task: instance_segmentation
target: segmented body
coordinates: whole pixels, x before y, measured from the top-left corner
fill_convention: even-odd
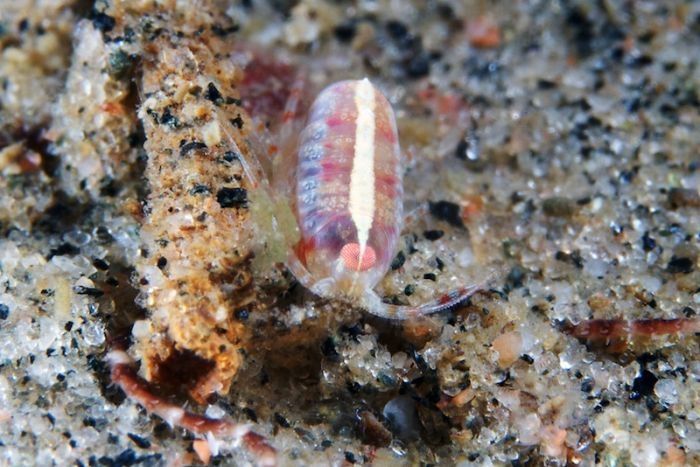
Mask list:
[[[399,143],[394,115],[389,101],[365,78],[359,81],[345,81],[333,84],[321,92],[310,108],[307,124],[300,136],[296,189],[298,218],[302,241],[298,250],[299,258],[316,280],[332,279],[337,284],[348,281],[371,290],[387,271],[393,258],[403,219],[402,203],[403,193]]]

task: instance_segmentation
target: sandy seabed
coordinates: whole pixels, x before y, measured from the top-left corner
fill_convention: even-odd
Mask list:
[[[111,382],[104,356],[109,347],[124,346],[159,394],[198,413],[248,423],[276,449],[279,465],[697,465],[700,461],[700,370],[698,341],[700,210],[700,4],[694,2],[299,1],[197,1],[0,1],[0,465],[240,465],[256,461],[237,441],[191,434],[148,413]],[[390,303],[416,305],[456,287],[490,278],[481,291],[457,307],[423,319],[393,322],[374,317],[346,302],[319,299],[301,288],[279,263],[285,252],[279,236],[293,228],[282,220],[275,230],[269,220],[282,209],[250,180],[250,160],[269,170],[266,154],[288,142],[278,124],[291,85],[302,74],[313,91],[340,79],[369,77],[394,105],[405,162],[405,208],[430,207],[405,227],[392,268],[376,290]]]

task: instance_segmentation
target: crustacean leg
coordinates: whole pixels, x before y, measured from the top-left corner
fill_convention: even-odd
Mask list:
[[[405,320],[436,313],[458,305],[480,290],[484,290],[487,283],[492,279],[493,274],[484,281],[452,290],[442,295],[435,299],[417,306],[403,305],[396,305],[385,303],[375,293],[368,305],[368,310],[373,314],[383,318],[398,320]]]
[[[112,382],[117,385],[124,391],[128,398],[135,401],[144,407],[148,412],[156,415],[166,421],[169,425],[182,427],[193,433],[205,436],[209,435],[221,438],[229,438],[236,442],[241,442],[254,457],[257,465],[264,467],[276,465],[276,450],[268,444],[264,437],[252,431],[250,426],[246,424],[239,424],[227,419],[215,419],[190,412],[153,393],[148,382],[138,376],[135,363],[124,350],[110,350],[105,358],[110,367]]]

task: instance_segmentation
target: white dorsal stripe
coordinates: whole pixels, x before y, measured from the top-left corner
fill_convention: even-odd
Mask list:
[[[351,217],[357,230],[358,241],[360,248],[358,262],[358,270],[362,263],[371,227],[373,222],[375,209],[375,175],[374,171],[375,133],[375,109],[376,103],[374,87],[367,78],[357,82],[355,86],[354,99],[357,111],[354,153],[352,170],[350,180],[349,207]]]

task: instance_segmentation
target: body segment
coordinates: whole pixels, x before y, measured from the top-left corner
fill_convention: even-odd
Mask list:
[[[299,259],[317,283],[325,284],[321,287],[332,294],[359,295],[373,288],[385,274],[393,258],[402,223],[402,198],[403,194],[398,137],[393,111],[388,101],[368,80],[345,81],[334,84],[322,91],[311,107],[307,124],[300,136],[297,171],[296,198],[297,215],[302,239],[297,249]]]

